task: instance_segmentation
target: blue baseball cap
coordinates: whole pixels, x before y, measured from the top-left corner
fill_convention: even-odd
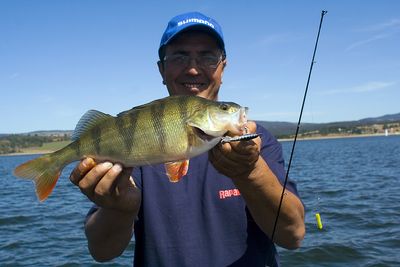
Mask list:
[[[204,14],[197,12],[189,12],[187,13],[181,14],[174,17],[169,21],[167,27],[162,36],[158,52],[161,60],[161,48],[169,43],[176,36],[183,31],[190,29],[199,29],[204,30],[212,34],[217,40],[219,44],[225,53],[225,48],[222,30],[221,26],[213,19],[204,15]]]

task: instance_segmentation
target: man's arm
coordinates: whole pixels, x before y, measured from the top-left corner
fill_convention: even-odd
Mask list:
[[[89,250],[93,258],[98,261],[105,261],[110,260],[122,254],[122,253],[129,243],[132,236],[134,220],[138,213],[140,207],[141,197],[140,191],[135,185],[131,176],[132,168],[123,168],[118,164],[104,163],[96,164],[91,158],[86,158],[75,168],[71,174],[70,179],[88,198],[98,206],[97,210],[88,216],[85,226],[85,232],[87,237]]]
[[[266,234],[271,237],[276,216],[283,187],[268,165],[260,155],[260,148],[261,140],[258,138],[253,140],[228,143],[215,147],[210,153],[210,159],[216,169],[225,175],[231,178],[241,193],[246,202],[248,208],[255,221]],[[305,235],[304,214],[304,208],[298,197],[286,189],[280,213],[274,240],[278,245],[290,249],[294,249],[299,247]],[[251,133],[254,133],[256,129],[255,123],[248,124]]]

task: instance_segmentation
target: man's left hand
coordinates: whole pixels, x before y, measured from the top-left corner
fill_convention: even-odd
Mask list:
[[[255,168],[260,155],[261,140],[260,137],[251,140],[245,141],[246,140],[232,142],[224,144],[220,143],[213,148],[209,153],[209,157],[210,161],[216,169],[221,173],[231,178],[247,178],[250,174]],[[246,133],[256,133],[256,123],[250,120],[247,124],[248,132]]]

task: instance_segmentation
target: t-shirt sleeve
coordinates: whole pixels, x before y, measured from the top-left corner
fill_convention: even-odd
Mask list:
[[[285,165],[282,150],[282,146],[274,136],[270,132],[260,125],[257,124],[257,133],[261,134],[262,145],[261,150],[261,155],[268,165],[269,167],[276,176],[280,182],[283,187],[284,181],[286,176]],[[294,194],[299,197],[296,184],[292,179],[288,179],[287,184],[285,188]]]

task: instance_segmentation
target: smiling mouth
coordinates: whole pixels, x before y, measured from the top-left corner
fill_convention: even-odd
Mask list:
[[[185,88],[192,89],[200,89],[204,87],[205,85],[205,83],[182,83],[182,84]]]

